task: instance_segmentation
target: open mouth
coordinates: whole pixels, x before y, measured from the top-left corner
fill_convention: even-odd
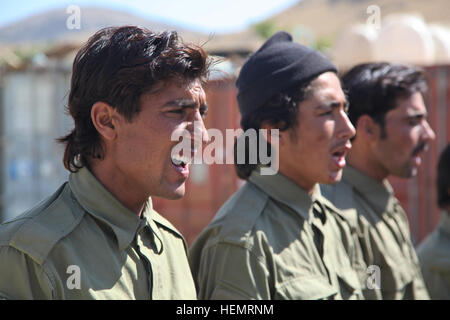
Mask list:
[[[332,153],[332,155],[333,163],[340,169],[344,168],[346,164],[345,158],[348,151],[351,147],[352,146],[348,144],[344,144],[346,145],[343,145],[334,149]]]
[[[420,144],[413,150],[412,156],[413,160],[413,161],[416,166],[420,166],[422,162],[422,156],[424,152],[428,149],[428,145],[424,143]]]
[[[183,156],[177,155],[172,155],[171,158],[172,164],[177,167],[181,167],[184,168],[191,163],[192,158],[190,157]]]
[[[332,157],[335,164],[340,168],[341,168],[345,167],[346,163],[345,158],[345,152],[336,152],[332,154]]]
[[[170,155],[172,164],[177,170],[179,172],[187,176],[189,172],[189,166],[193,161],[198,149],[196,145],[194,140],[190,139],[183,139],[180,143],[176,144],[172,149]]]
[[[171,162],[176,171],[185,177],[186,179],[189,175],[189,166],[192,162],[193,164],[194,157],[196,153],[196,148],[192,148],[188,150],[180,150],[177,154],[176,152],[172,152],[171,157]]]
[[[414,153],[412,158],[413,160],[414,165],[418,167],[419,166],[421,165],[422,161],[422,156],[423,152],[417,152],[415,153]]]

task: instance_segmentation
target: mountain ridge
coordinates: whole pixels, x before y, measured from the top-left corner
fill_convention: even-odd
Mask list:
[[[108,26],[129,25],[135,25],[148,28],[153,31],[158,32],[165,30],[175,30],[184,38],[188,40],[204,40],[207,35],[194,31],[188,30],[179,26],[142,17],[130,12],[107,8],[90,6],[80,6],[80,29],[68,29],[67,22],[72,14],[66,12],[66,8],[61,7],[38,13],[0,27],[0,45],[8,45],[46,43],[56,42],[75,39],[85,39],[100,29]]]

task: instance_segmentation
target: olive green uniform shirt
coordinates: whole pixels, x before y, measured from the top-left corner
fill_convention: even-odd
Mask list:
[[[447,212],[442,215],[441,221],[436,230],[429,235],[423,242],[418,249],[418,254],[421,265],[422,271],[429,294],[432,299],[450,299],[450,219],[449,212]]]
[[[76,173],[70,174],[69,181],[64,184],[51,196],[33,208],[13,220],[0,225],[0,297],[8,299],[196,299],[196,294],[186,255],[186,248],[183,238],[172,225],[153,210],[150,197],[141,218],[126,208],[110,193],[101,184],[87,169],[83,168]]]
[[[417,256],[411,241],[407,217],[399,202],[394,196],[392,188],[387,180],[380,183],[348,165],[343,169],[343,179],[335,185],[321,185],[322,192],[334,205],[340,209],[352,231],[355,247],[354,255],[351,257],[353,265],[358,274],[365,299],[429,299],[420,269]]]
[[[197,287],[199,299],[357,299],[362,297],[356,273],[352,270],[347,250],[342,241],[339,228],[330,212],[336,209],[321,196],[318,184],[311,196],[283,175],[262,176],[254,171],[246,184],[231,197],[221,208],[211,223],[199,236],[190,249],[189,260]]]

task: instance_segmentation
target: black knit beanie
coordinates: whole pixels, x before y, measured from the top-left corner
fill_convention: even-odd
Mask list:
[[[242,117],[254,111],[261,106],[274,95],[283,90],[306,82],[325,72],[330,71],[337,72],[336,68],[331,61],[319,52],[308,48],[298,43],[293,42],[292,36],[288,32],[280,31],[275,34],[264,43],[261,48],[257,51],[246,61],[241,70],[236,83],[238,90],[237,100]]]

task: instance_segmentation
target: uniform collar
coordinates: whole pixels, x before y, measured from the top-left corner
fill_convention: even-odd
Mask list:
[[[381,183],[375,180],[358,170],[348,165],[343,169],[343,177],[342,179],[354,187],[355,191],[359,193],[369,202],[371,206],[375,208],[377,212],[381,212],[390,211],[392,205],[395,198],[393,193],[393,189],[389,182],[385,179]]]
[[[312,209],[314,201],[321,198],[320,188],[318,184],[315,185],[311,196],[303,189],[287,177],[279,173],[272,175],[262,175],[255,169],[250,176],[249,180],[272,198],[282,203],[296,211],[305,220],[310,221],[310,213]]]
[[[105,188],[87,168],[83,167],[75,173],[71,173],[69,177],[69,184],[77,200],[86,211],[97,219],[108,225],[113,231],[118,242],[119,250],[123,250],[129,246],[134,239],[138,230],[147,225],[152,209],[151,199],[149,198],[147,202],[146,209],[140,219],[137,215],[127,208]]]

